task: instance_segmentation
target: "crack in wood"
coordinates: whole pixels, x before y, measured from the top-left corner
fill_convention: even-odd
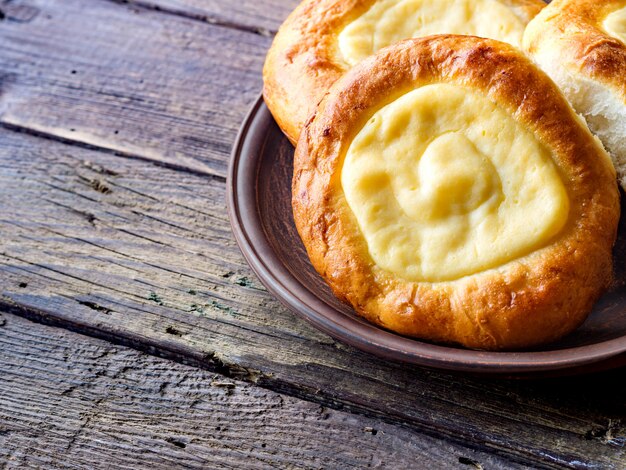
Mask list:
[[[81,181],[94,190],[98,192],[106,195],[112,193],[111,189],[107,185],[108,183],[98,178],[89,178],[82,176],[84,175],[77,174],[80,181]]]
[[[91,213],[84,211],[79,210],[73,207],[66,205],[54,200],[43,197],[42,200],[43,200],[49,203],[63,208],[84,218],[88,223],[94,227],[96,226],[95,222],[97,219],[95,215]]]
[[[468,466],[470,466],[478,470],[483,470],[484,467],[477,461],[463,456],[460,456],[458,459],[459,463]]]
[[[206,14],[195,13],[191,12],[162,6],[149,2],[138,0],[107,0],[113,3],[123,5],[127,5],[142,9],[171,15],[216,26],[253,34],[265,37],[273,37],[278,31],[255,26],[246,25],[224,19]]]
[[[94,302],[88,301],[82,301],[77,299],[77,302],[82,305],[86,306],[91,309],[108,315],[112,313],[113,312],[112,310],[105,307],[101,306]]]
[[[88,150],[101,152],[119,157],[147,162],[157,166],[191,174],[199,175],[210,178],[225,184],[226,182],[226,177],[216,173],[191,168],[186,166],[158,160],[137,154],[115,149],[92,144],[81,141],[59,136],[54,134],[38,130],[23,126],[0,121],[0,128],[13,132],[24,134],[35,137],[77,147]]]
[[[115,177],[120,175],[119,173],[104,167],[88,160],[82,160],[81,162],[85,168],[95,172],[103,175]],[[75,158],[70,155],[67,156],[70,158]]]

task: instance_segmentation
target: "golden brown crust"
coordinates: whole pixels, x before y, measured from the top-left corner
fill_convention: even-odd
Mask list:
[[[561,66],[567,68],[572,72],[577,73],[597,81],[613,89],[626,104],[626,44],[610,35],[603,29],[602,24],[608,14],[618,9],[626,7],[626,0],[554,0],[527,30],[524,39],[524,48],[532,55],[536,54],[541,48],[552,49]]]
[[[521,348],[557,339],[576,328],[586,317],[595,301],[609,284],[612,270],[611,249],[615,239],[619,214],[619,198],[613,169],[607,156],[549,78],[513,47],[496,41],[464,36],[443,35],[402,42],[386,49],[354,68],[335,84],[303,131],[296,150],[293,183],[293,206],[296,225],[314,266],[340,298],[352,304],[357,312],[372,322],[402,334],[435,341],[458,343],[468,347],[496,350]],[[345,201],[340,180],[342,160],[350,143],[370,117],[380,108],[410,90],[434,82],[446,82],[477,90],[502,107],[553,151],[556,165],[567,189],[571,205],[569,223],[549,246],[499,268],[450,282],[434,283],[408,282],[380,269],[372,260],[353,214]]]
[[[267,56],[263,72],[265,101],[277,122],[290,141],[295,144],[306,120],[332,84],[347,71],[348,65],[337,59],[337,37],[344,27],[368,10],[377,0],[304,0],[292,13],[282,25]],[[540,0],[498,0],[511,8],[525,22],[529,21],[546,5]]]

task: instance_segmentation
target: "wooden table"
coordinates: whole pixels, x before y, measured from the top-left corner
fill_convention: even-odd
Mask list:
[[[0,0],[0,441],[0,468],[131,468],[535,468],[626,468],[626,383],[623,369],[585,377],[530,380],[473,377],[385,362],[334,341],[281,307],[250,272],[231,235],[225,207],[226,167],[238,126],[261,89],[261,67],[274,32],[298,0]]]

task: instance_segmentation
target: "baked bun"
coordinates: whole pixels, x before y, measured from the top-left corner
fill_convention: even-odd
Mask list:
[[[474,35],[506,41],[520,47],[525,25],[546,5],[540,0],[306,0],[298,6],[281,27],[268,54],[264,69],[264,93],[265,101],[280,127],[294,144],[306,120],[332,84],[352,66],[384,47],[403,39],[441,33]]]
[[[371,322],[404,335],[490,350],[522,348],[558,339],[580,325],[612,278],[611,250],[615,239],[619,214],[619,198],[613,165],[603,149],[551,80],[515,48],[497,41],[466,36],[445,35],[407,40],[387,48],[355,67],[334,85],[303,130],[295,153],[292,200],[296,225],[314,267],[340,297]]]
[[[555,0],[530,23],[524,37],[524,47],[534,59],[562,89],[576,110],[584,115],[590,128],[602,141],[612,157],[622,186],[626,189],[626,0]]]

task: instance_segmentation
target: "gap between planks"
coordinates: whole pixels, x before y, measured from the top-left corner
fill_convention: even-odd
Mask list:
[[[161,162],[136,154],[120,150],[100,146],[78,140],[71,139],[42,131],[25,126],[8,123],[0,121],[0,128],[13,132],[28,135],[33,137],[77,147],[83,149],[101,152],[123,158],[142,161],[156,166],[166,168],[185,173],[207,177],[226,184],[227,178],[219,174],[195,169],[184,165],[179,165],[169,162]]]
[[[254,34],[266,37],[273,37],[278,31],[269,29],[242,24],[205,13],[206,14],[192,12],[156,4],[151,2],[138,0],[106,0],[115,4],[128,5],[146,10],[159,12],[165,14],[176,16],[212,25]]]

